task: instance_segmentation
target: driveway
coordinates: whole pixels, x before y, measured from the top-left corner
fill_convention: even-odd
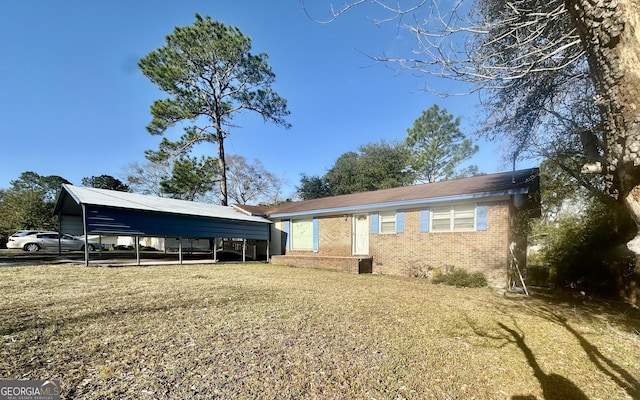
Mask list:
[[[0,266],[37,265],[55,263],[73,263],[84,264],[84,252],[78,251],[65,251],[60,255],[55,251],[49,251],[27,252],[17,249],[0,249]],[[90,252],[89,263],[91,265],[114,266],[137,265],[136,255],[134,251],[130,250],[117,250],[115,251]],[[179,257],[176,252],[146,251],[140,252],[140,265],[152,265],[175,264],[179,263]],[[183,264],[210,263],[214,261],[211,252],[195,252],[191,253],[183,254]],[[219,251],[218,257],[218,261],[227,262],[239,261],[237,258]]]

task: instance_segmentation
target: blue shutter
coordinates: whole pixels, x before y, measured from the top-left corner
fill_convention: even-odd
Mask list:
[[[430,224],[430,209],[420,210],[420,232],[429,232]]]
[[[284,223],[284,229],[286,240],[286,242],[285,249],[289,250],[290,248],[290,222],[289,220],[285,220]]]
[[[396,233],[403,233],[404,231],[404,211],[399,209],[396,213]]]
[[[480,231],[487,230],[488,226],[488,205],[485,203],[479,203],[476,207],[476,230]]]
[[[371,213],[371,234],[378,234],[379,224],[379,217],[378,213]]]
[[[318,218],[316,217],[317,218],[313,218],[313,252],[318,252],[319,250],[319,235]]]

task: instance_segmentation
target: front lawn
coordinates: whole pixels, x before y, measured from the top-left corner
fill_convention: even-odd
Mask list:
[[[259,264],[211,265],[113,268],[70,265],[0,267],[0,379],[60,379],[63,398],[172,399],[193,398],[260,399],[640,399],[640,318],[637,310],[580,298],[564,301],[506,295],[491,289],[463,289],[431,284],[424,280],[375,275],[360,275]]]

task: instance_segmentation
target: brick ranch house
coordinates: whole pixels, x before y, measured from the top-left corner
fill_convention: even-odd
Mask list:
[[[528,169],[418,185],[287,203],[272,208],[242,205],[233,206],[249,214],[265,216],[273,221],[270,244],[271,263],[295,266],[327,268],[358,273],[365,272],[413,276],[416,272],[428,270],[444,270],[450,267],[483,272],[492,286],[503,287],[507,286],[508,270],[512,258],[509,246],[514,241],[521,268],[525,263],[526,237],[517,233],[519,224],[524,217],[539,216],[539,170]]]

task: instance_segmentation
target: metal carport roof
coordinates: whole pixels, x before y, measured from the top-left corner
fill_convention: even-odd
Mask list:
[[[271,221],[261,217],[248,215],[228,206],[224,206],[101,189],[82,187],[64,184],[56,202],[54,212],[59,218],[60,230],[66,233],[83,234],[157,236],[201,238],[236,238],[262,240],[269,240],[269,234]]]
[[[228,206],[224,206],[101,189],[82,187],[64,184],[53,211],[62,220],[66,217],[83,217],[85,228],[83,233],[94,234],[159,235],[163,236],[216,237],[241,238],[263,240],[267,240],[271,221],[261,217],[248,215]]]

